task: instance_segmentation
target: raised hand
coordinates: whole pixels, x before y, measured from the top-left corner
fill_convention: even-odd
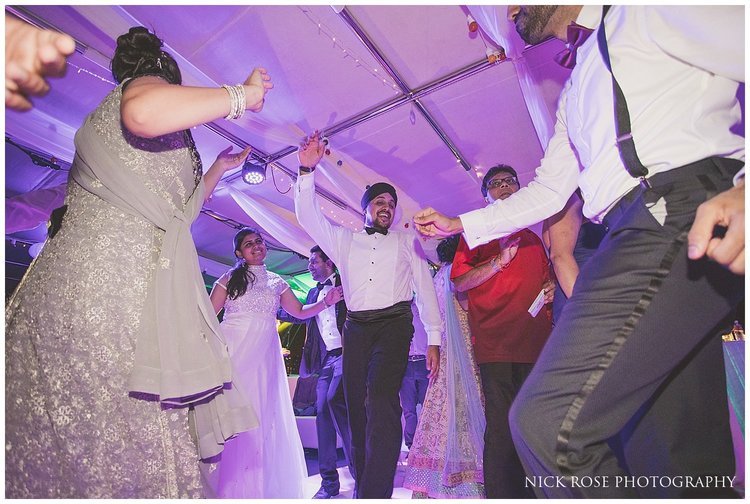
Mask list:
[[[264,105],[265,96],[268,90],[273,89],[273,84],[270,76],[265,68],[260,67],[256,67],[244,83],[246,90],[246,109],[256,113],[261,111]]]
[[[6,88],[5,99],[6,107],[16,110],[23,111],[33,108],[29,96],[42,96],[49,91],[48,77],[60,77],[65,74],[67,57],[75,51],[75,42],[70,36],[49,30],[41,30],[6,13],[6,57],[5,76]]]
[[[317,129],[313,134],[305,138],[303,142],[300,144],[298,152],[298,157],[300,165],[309,168],[314,168],[321,160],[325,151],[325,144],[321,140],[320,133]]]
[[[702,258],[704,255],[722,265],[738,275],[744,275],[745,269],[744,258],[745,238],[744,205],[744,180],[739,185],[717,195],[700,205],[697,210],[695,219],[688,236],[688,257],[694,260]],[[716,226],[725,227],[726,231],[723,237],[713,237],[713,233]]]
[[[222,173],[230,169],[235,168],[244,163],[251,151],[251,147],[247,147],[238,153],[231,153],[233,147],[230,145],[229,147],[219,153],[214,163],[217,165]]]
[[[422,210],[415,215],[413,219],[414,226],[418,233],[425,237],[447,237],[457,233],[463,231],[463,227],[460,219],[448,217],[430,207]]]

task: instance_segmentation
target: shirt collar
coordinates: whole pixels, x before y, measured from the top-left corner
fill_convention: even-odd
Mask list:
[[[577,18],[575,21],[578,24],[587,28],[593,29],[597,28],[601,20],[602,6],[600,5],[584,5],[581,9]]]

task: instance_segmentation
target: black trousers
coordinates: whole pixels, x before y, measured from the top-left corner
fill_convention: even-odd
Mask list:
[[[387,316],[380,318],[371,313],[368,321],[355,321],[348,317],[343,330],[344,346],[344,358],[343,365],[344,387],[351,435],[352,453],[355,470],[355,493],[357,498],[390,498],[393,490],[393,483],[401,445],[401,408],[399,398],[399,391],[405,371],[413,331],[411,310],[407,302],[405,311],[397,316]],[[350,312],[349,317],[357,315]]]
[[[352,462],[350,436],[342,379],[342,355],[327,355],[325,359],[318,378],[316,393],[316,428],[318,439],[318,460],[323,487],[331,493],[336,493],[340,488],[339,477],[337,469],[337,433],[341,437],[344,451],[351,473],[355,474]]]
[[[680,367],[687,365],[716,334],[718,328],[744,295],[744,279],[707,260],[691,261],[687,258],[686,237],[699,204],[731,186],[731,175],[741,167],[740,162],[710,159],[651,177],[652,189],[634,189],[604,219],[611,230],[588,265],[582,271],[560,319],[512,407],[510,415],[511,432],[531,485],[540,497],[636,497],[645,490],[630,480],[626,462],[612,450],[611,442],[627,430]],[[725,388],[723,393],[701,396],[705,408],[728,414]],[[665,410],[674,427],[685,424],[699,429],[704,419]],[[709,366],[723,367],[719,352],[708,353]],[[701,373],[705,366],[692,366],[699,378],[714,379],[717,373]],[[713,475],[731,477],[734,471],[717,466]],[[669,468],[651,467],[656,476],[668,475]],[[654,217],[663,206],[667,216],[662,223]],[[652,483],[647,488],[671,484],[669,480]],[[716,486],[710,490],[722,495],[724,489]],[[686,489],[673,488],[678,494]]]
[[[707,407],[705,398],[726,398],[727,389],[721,333],[728,333],[734,317],[728,317],[716,337],[709,337],[686,357],[639,412],[642,416],[635,416],[621,432],[617,440],[611,440],[610,444],[624,463],[623,467],[629,475],[661,475],[672,476],[717,474],[732,475],[736,468],[727,405],[722,406],[717,399],[716,407]],[[695,488],[687,489],[674,486],[656,484],[637,488],[640,498],[693,498],[719,496],[725,493],[715,488]],[[675,421],[675,419],[693,419],[693,421]]]
[[[479,364],[481,380],[485,403],[485,414],[486,424],[484,436],[483,466],[485,493],[487,498],[534,498],[533,491],[525,486],[524,470],[512,442],[508,418],[508,414],[512,403],[523,383],[533,367],[531,363],[500,362]]]

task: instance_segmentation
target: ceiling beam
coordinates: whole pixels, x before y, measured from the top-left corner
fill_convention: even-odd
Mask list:
[[[504,60],[491,63],[484,58],[434,80],[415,89],[411,89],[393,67],[346,8],[338,14],[350,27],[358,38],[398,86],[402,94],[341,121],[321,131],[322,136],[331,137],[377,117],[408,103],[413,103],[434,131],[448,148],[457,161],[471,177],[474,182],[479,183],[471,172],[471,166],[448,135],[433,118],[420,99],[434,92],[456,83],[497,65]],[[213,122],[202,125],[211,131],[241,148],[251,146],[251,156],[286,174],[293,180],[297,178],[296,170],[291,170],[278,161],[297,151],[298,146],[290,146],[273,153],[266,153],[233,134],[221,126]],[[42,19],[26,9],[6,6],[6,10],[38,27],[60,31],[53,24]],[[101,60],[108,58],[76,39],[76,51],[101,66]],[[344,201],[324,189],[316,188],[316,192],[322,197],[342,209],[352,210]],[[222,178],[222,182],[230,183],[241,177],[241,169]]]
[[[233,134],[215,122],[203,123],[204,127],[241,148],[251,147],[251,156],[266,164],[270,164],[287,175],[294,181],[297,177],[296,172],[275,161],[284,156],[272,156]],[[6,6],[7,11],[34,26],[38,28],[61,32],[55,25],[45,20],[23,7]],[[74,38],[76,47],[75,51],[109,72],[108,62],[111,58],[102,54],[81,41]],[[358,215],[359,211],[348,206],[344,201],[323,189],[316,187],[316,192],[323,198],[342,209],[349,209]],[[223,178],[222,182],[230,183],[240,177],[241,169]],[[169,48],[173,55],[185,61],[175,49]],[[137,24],[144,24],[128,14]],[[290,152],[294,152],[298,149],[294,146]],[[205,79],[209,79],[205,75],[201,75]]]
[[[349,12],[348,8],[344,7],[338,14],[350,27],[362,43],[390,76],[405,95],[411,95],[413,91],[406,83],[385,57],[379,49],[372,41],[364,30]],[[413,102],[417,108],[435,132],[450,150],[459,164],[463,167],[465,171],[470,172],[472,168],[453,141],[434,119],[419,99],[414,99]],[[476,180],[473,176],[472,179]]]
[[[345,119],[321,131],[321,136],[329,138],[367,121],[375,118],[398,107],[415,101],[434,92],[461,81],[487,69],[496,66],[499,62],[491,63],[485,58],[475,62],[430,82],[406,94],[401,94],[387,101],[367,109],[355,115]],[[272,162],[285,157],[297,151],[298,147],[290,146],[268,156],[267,161]]]

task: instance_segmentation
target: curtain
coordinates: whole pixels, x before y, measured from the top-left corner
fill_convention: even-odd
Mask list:
[[[525,102],[542,148],[546,149],[554,129],[554,118],[548,110],[538,84],[529,71],[523,52],[525,46],[523,41],[516,33],[513,25],[507,19],[507,6],[484,5],[482,6],[467,6],[470,12],[485,33],[498,45],[505,49],[507,57],[513,62]]]

